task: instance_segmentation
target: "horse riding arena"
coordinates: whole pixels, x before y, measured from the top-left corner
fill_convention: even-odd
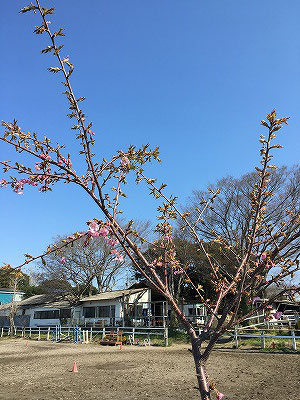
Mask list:
[[[170,347],[140,346],[107,347],[94,344],[82,344],[56,343],[19,339],[2,339],[0,343],[0,400],[15,400],[21,398],[25,400],[92,400],[96,399],[109,400],[159,399],[170,400],[198,400],[193,361],[187,344],[177,344]],[[226,396],[223,400],[294,400],[299,398],[300,366],[300,354],[266,353],[254,350],[236,350],[228,348],[219,348],[213,352],[209,362],[209,371],[213,381]],[[71,372],[76,360],[78,373]]]

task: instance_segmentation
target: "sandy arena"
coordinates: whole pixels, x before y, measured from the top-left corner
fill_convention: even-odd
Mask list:
[[[192,357],[188,351],[189,345],[175,345],[169,348],[155,347],[125,347],[121,350],[117,347],[105,347],[97,345],[54,344],[49,342],[29,341],[26,347],[26,340],[0,340],[0,400],[7,400],[80,400],[91,400],[95,399],[110,400],[147,400],[199,400],[194,373]],[[299,398],[300,367],[300,357],[296,354],[274,354],[223,349],[214,351],[208,364],[211,376],[221,391],[226,394],[225,400],[295,400]],[[77,361],[78,373],[71,373],[74,361]]]

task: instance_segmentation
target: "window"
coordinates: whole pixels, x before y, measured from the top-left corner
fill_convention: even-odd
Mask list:
[[[34,319],[58,319],[59,317],[59,310],[48,310],[46,311],[38,311],[34,312]]]
[[[193,316],[194,315],[193,310],[193,308],[188,308],[188,314],[189,316]]]
[[[99,306],[98,309],[98,317],[101,318],[115,318],[115,305],[110,305],[112,306]]]
[[[83,314],[85,318],[95,318],[95,312],[96,308],[94,307],[84,307],[83,310]]]
[[[61,309],[60,312],[60,318],[71,318],[71,309],[69,308],[65,308],[67,309]]]

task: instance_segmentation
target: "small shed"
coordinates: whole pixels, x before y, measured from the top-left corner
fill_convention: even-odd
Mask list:
[[[0,305],[6,304],[10,303],[14,301],[21,301],[25,293],[22,291],[14,291],[14,289],[6,288],[0,288]]]

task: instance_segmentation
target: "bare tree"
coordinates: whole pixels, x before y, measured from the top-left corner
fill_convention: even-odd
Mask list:
[[[251,199],[254,186],[257,180],[257,173],[253,172],[236,179],[229,177],[224,178],[212,185],[210,190],[215,191],[220,187],[220,192],[208,209],[204,220],[200,219],[197,227],[197,231],[200,236],[207,240],[214,240],[216,236],[220,236],[242,256],[245,252],[248,245],[247,233],[250,227],[252,214],[251,209]],[[300,211],[300,169],[298,165],[291,168],[283,167],[276,169],[270,169],[271,177],[270,183],[268,188],[269,192],[265,194],[262,200],[267,208],[268,211],[264,217],[264,225],[260,228],[261,230],[271,228],[280,232],[280,242],[285,243],[288,239],[293,237],[299,230],[299,224],[297,216]],[[197,218],[197,210],[211,195],[211,191],[194,191],[193,195],[190,200],[187,209],[191,212],[192,218]],[[298,237],[287,246],[285,256],[292,256],[300,253],[300,238]],[[289,217],[290,213],[295,216],[292,220]],[[260,229],[256,234],[260,236]],[[274,237],[278,239],[279,235]]]
[[[96,237],[87,244],[86,239],[82,238],[73,243],[72,247],[64,247],[62,251],[52,253],[43,258],[43,262],[39,264],[39,282],[46,280],[60,280],[70,283],[70,289],[75,294],[80,293],[82,288],[86,285],[86,291],[90,293],[95,282],[99,293],[112,290],[120,279],[124,279],[124,267],[127,265],[125,260],[121,262],[117,261],[114,254],[111,251],[111,245],[100,237]],[[55,242],[56,246],[60,247],[66,239],[59,237]]]

